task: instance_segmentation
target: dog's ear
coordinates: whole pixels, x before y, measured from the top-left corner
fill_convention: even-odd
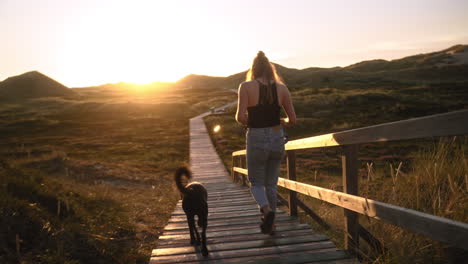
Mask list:
[[[181,167],[176,170],[174,177],[176,184],[177,187],[181,193],[184,193],[186,191],[185,188],[185,184],[182,183],[182,176],[184,176],[188,179],[190,179],[192,176],[190,170],[187,169],[187,167]]]

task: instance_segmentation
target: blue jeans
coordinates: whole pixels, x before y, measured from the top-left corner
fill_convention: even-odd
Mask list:
[[[251,192],[253,196],[260,208],[264,206],[269,205],[272,210],[275,211],[277,203],[277,185],[280,169],[281,162],[284,152],[284,135],[282,127],[269,127],[267,128],[248,128],[246,136],[247,148],[247,161],[248,177],[251,184]]]

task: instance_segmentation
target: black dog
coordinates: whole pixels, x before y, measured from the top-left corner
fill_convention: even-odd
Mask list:
[[[201,251],[203,256],[208,256],[208,251],[206,245],[206,232],[208,216],[207,191],[201,183],[193,182],[185,186],[182,183],[181,179],[184,174],[190,180],[192,176],[191,173],[186,167],[180,167],[175,174],[175,181],[178,188],[182,195],[182,207],[186,215],[190,232],[191,245],[200,243],[200,236],[195,225],[195,221],[194,216],[197,215],[198,219],[198,226],[202,228],[202,244]]]

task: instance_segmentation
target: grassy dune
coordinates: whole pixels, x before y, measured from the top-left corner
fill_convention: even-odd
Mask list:
[[[467,207],[468,188],[466,176],[468,169],[466,154],[468,146],[466,137],[456,138],[426,139],[361,145],[359,151],[360,168],[359,173],[360,179],[359,192],[361,196],[468,223]],[[416,86],[407,88],[391,89],[376,88],[368,89],[300,88],[292,92],[298,118],[298,126],[286,129],[291,139],[295,139],[410,118],[462,109],[468,96],[461,88],[443,89],[439,87]],[[465,253],[396,227],[381,222],[361,217],[360,222],[382,241],[388,250],[382,255],[371,253],[363,241],[363,253],[368,263],[456,263],[457,259],[467,257]],[[298,181],[336,190],[342,191],[340,147],[297,151],[297,177]],[[234,121],[235,108],[231,108],[226,114],[205,117],[205,121],[210,128],[220,123],[221,127],[220,133],[210,133],[227,168],[231,167],[231,152],[245,148],[244,130]],[[299,194],[300,199],[304,201],[331,226],[331,230],[325,230],[302,214],[301,219],[312,224],[315,229],[329,234],[338,246],[342,246],[343,238],[343,209]],[[286,164],[282,164],[282,177],[286,177]],[[279,190],[283,195],[288,196],[284,190]]]
[[[175,169],[188,161],[188,118],[235,99],[235,95],[228,91],[210,91],[198,89],[150,92],[135,92],[119,89],[107,89],[89,88],[76,90],[81,96],[73,99],[46,98],[1,104],[0,110],[0,211],[2,215],[0,226],[0,263],[146,263],[149,259],[151,249],[156,247],[157,238],[167,222],[179,196],[173,185],[172,175]],[[207,92],[212,95],[212,100],[205,100]]]
[[[29,83],[20,82],[22,89],[10,81],[2,83],[0,94],[0,248],[0,263],[147,263],[150,254],[179,196],[173,185],[172,176],[175,168],[188,161],[188,119],[209,109],[237,99],[229,89],[235,89],[245,77],[245,72],[225,77],[189,75],[175,85],[194,89],[177,89],[170,84],[156,83],[145,86],[136,86],[123,83],[90,88],[73,89],[74,93],[65,98],[24,99],[33,96],[55,95],[47,84],[35,88],[32,95]],[[342,68],[324,68],[290,69],[276,65],[291,90],[299,120],[298,125],[288,130],[290,138],[294,139],[465,108],[468,101],[466,63],[445,65],[447,60],[454,60],[452,53],[463,52],[467,46],[456,46],[446,50],[389,61],[368,61]],[[467,222],[466,140],[461,138],[438,145],[437,141],[425,139],[383,144],[365,144],[360,147],[361,194],[371,198]],[[381,263],[449,262],[449,256],[460,256],[443,246],[382,223],[361,219],[390,249],[386,255],[368,257]],[[297,180],[341,191],[340,148],[322,149],[297,151]],[[205,121],[210,128],[220,123],[221,131],[211,135],[227,168],[231,167],[231,152],[245,148],[244,132],[233,119],[235,109],[231,108],[226,113],[207,117]],[[322,230],[332,236],[337,244],[341,243],[342,210],[305,197],[300,196],[333,226],[332,231]],[[412,185],[419,184],[416,191],[407,189]]]

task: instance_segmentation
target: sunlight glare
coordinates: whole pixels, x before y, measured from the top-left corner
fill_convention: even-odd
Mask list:
[[[192,12],[188,9],[179,9],[178,5],[156,1],[148,1],[132,12],[127,11],[135,8],[131,5],[120,4],[112,7],[112,11],[103,22],[99,12],[90,13],[87,19],[78,24],[70,25],[70,30],[66,32],[59,49],[60,61],[56,64],[65,66],[60,70],[60,79],[69,80],[70,83],[85,83],[89,85],[97,85],[106,83],[127,82],[138,84],[145,84],[156,81],[167,82],[174,82],[189,74],[209,74],[215,76],[221,76],[244,69],[233,63],[234,59],[230,53],[225,54],[225,48],[217,45],[211,46],[205,43],[214,36],[208,36],[204,29],[215,27],[209,19],[199,18],[196,12]],[[220,54],[224,54],[222,60],[230,63],[220,64]],[[177,12],[179,17],[173,17],[169,15],[172,11]],[[218,71],[213,71],[213,65],[217,65]],[[156,10],[166,10],[166,12],[159,12],[155,15]],[[208,38],[201,42],[200,38]]]

